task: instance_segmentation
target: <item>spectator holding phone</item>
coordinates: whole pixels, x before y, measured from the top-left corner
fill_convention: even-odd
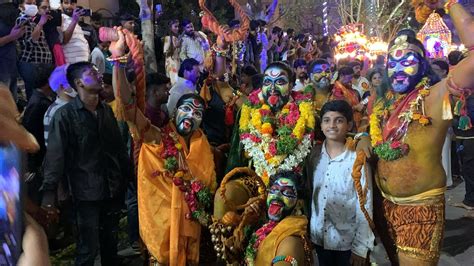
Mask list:
[[[66,63],[71,64],[84,61],[89,61],[90,53],[89,45],[85,37],[83,29],[78,25],[79,20],[85,13],[84,9],[77,8],[77,0],[61,0],[63,12],[62,19],[63,19],[61,28],[63,35],[63,41],[62,41],[65,58]]]
[[[24,26],[18,25],[15,24],[15,20],[18,16],[19,12],[17,8],[11,3],[0,4],[0,83],[3,83],[10,90],[15,101],[17,98],[17,79],[18,71],[16,61],[17,61],[16,40],[23,36],[25,31]]]
[[[49,68],[52,64],[52,54],[48,46],[43,28],[43,27],[51,17],[47,11],[50,9],[38,9],[38,7],[35,0],[25,0],[24,5],[24,10],[20,15],[20,17],[17,22],[25,25],[25,35],[19,39],[20,49],[20,53],[18,65],[18,69],[21,77],[24,81],[28,101],[31,97],[35,88],[35,82],[37,79],[38,68]]]
[[[97,45],[99,41],[98,32],[91,24],[86,22],[84,18],[87,17],[85,16],[91,17],[92,14],[90,9],[85,9],[82,7],[78,7],[79,9],[83,9],[84,11],[83,15],[80,18],[78,23],[82,29],[84,33],[84,36],[88,43],[91,52]]]
[[[49,0],[36,0],[37,5],[38,7],[39,13],[47,13],[50,17],[49,19],[43,27],[43,29],[46,39],[48,45],[53,57],[53,62],[58,66],[65,64],[64,54],[63,53],[61,44],[60,35],[58,29],[62,23],[61,10],[57,9],[51,11]],[[37,17],[36,20],[40,20],[40,17]]]

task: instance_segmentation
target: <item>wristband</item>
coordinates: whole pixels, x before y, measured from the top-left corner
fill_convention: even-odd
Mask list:
[[[365,136],[366,137],[367,137],[370,135],[366,132],[360,132],[362,133],[357,133],[354,138],[355,140],[359,140],[361,138]]]
[[[273,265],[278,262],[282,262],[283,261],[288,263],[293,266],[297,266],[298,265],[297,261],[294,257],[290,256],[276,256],[272,261],[272,265]]]

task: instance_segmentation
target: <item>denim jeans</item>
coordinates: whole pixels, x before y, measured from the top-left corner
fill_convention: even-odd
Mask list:
[[[101,261],[101,265],[106,266],[110,265],[112,266],[119,265],[117,254],[117,247],[119,226],[119,222],[121,202],[110,200],[105,200],[101,201],[79,201],[74,203],[74,207],[75,221],[77,230],[76,247],[76,256],[75,265],[80,266],[84,265],[93,266],[97,255],[100,249]]]
[[[131,182],[130,182],[127,189],[127,197],[126,201],[127,211],[128,231],[128,235],[130,243],[131,244],[135,243],[134,242],[139,240],[139,227],[138,212],[137,193],[137,189],[135,185]]]
[[[38,76],[38,73],[37,68],[49,67],[53,64],[36,63],[24,62],[20,61],[19,63],[18,61],[18,69],[19,73],[23,80],[25,84],[25,85],[26,94],[28,102],[31,97],[34,89],[35,89]]]

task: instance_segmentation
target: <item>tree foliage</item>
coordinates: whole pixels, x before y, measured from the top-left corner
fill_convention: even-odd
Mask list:
[[[385,40],[390,40],[395,36],[399,29],[406,25],[407,19],[408,17],[414,15],[409,0],[336,0],[338,7],[338,12],[341,17],[343,25],[353,23],[360,23],[365,25],[367,33],[372,36],[376,36]]]

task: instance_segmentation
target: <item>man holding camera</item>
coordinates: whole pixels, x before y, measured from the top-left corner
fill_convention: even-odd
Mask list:
[[[86,15],[86,9],[77,8],[77,0],[61,0],[63,12],[63,22],[61,27],[63,34],[63,49],[66,63],[71,64],[84,61],[89,61],[90,52],[89,45],[85,37],[84,32],[78,24],[80,17]]]

